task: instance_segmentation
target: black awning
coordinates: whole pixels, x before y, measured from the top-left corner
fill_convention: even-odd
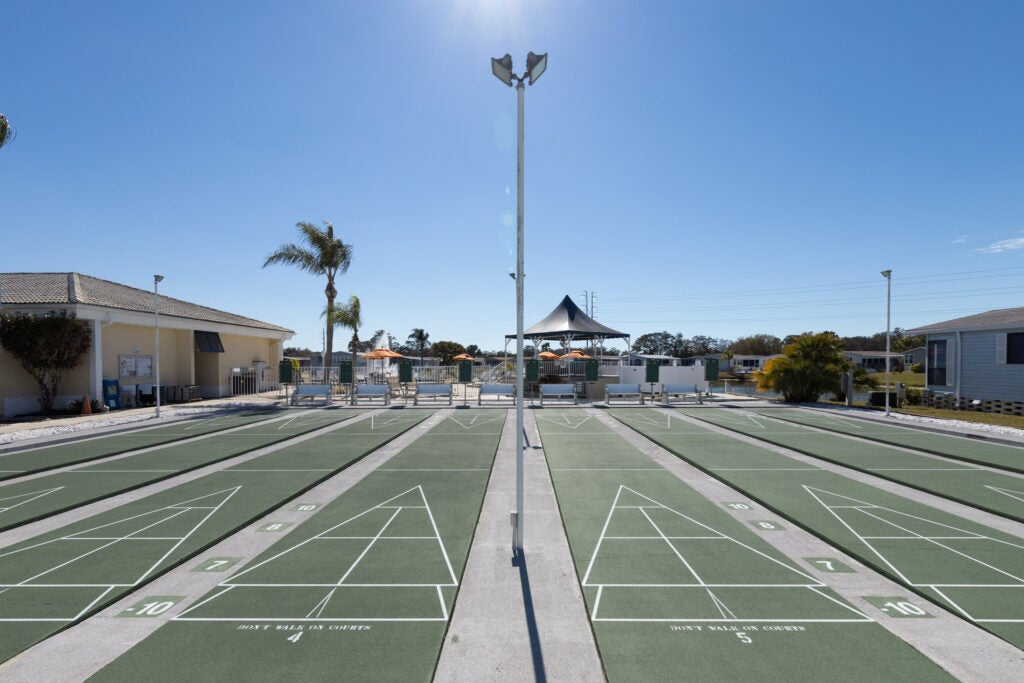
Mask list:
[[[195,330],[194,333],[195,344],[200,352],[225,352],[224,348],[218,333],[214,332],[202,331]]]

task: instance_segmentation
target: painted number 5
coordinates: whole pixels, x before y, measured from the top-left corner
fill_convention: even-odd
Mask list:
[[[736,635],[742,643],[747,644],[752,643],[752,639],[744,632],[737,632]]]

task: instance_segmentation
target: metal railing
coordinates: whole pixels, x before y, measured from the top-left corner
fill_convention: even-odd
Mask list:
[[[224,385],[235,395],[257,394],[280,389],[277,370],[266,365],[252,368],[233,368],[228,372]],[[352,371],[353,382],[361,384],[386,384],[396,387],[400,386],[398,365],[394,363],[387,365],[379,361],[368,360],[354,363]],[[568,381],[581,380],[585,375],[585,362],[581,360],[541,360],[538,367],[541,381]],[[515,384],[514,359],[486,364],[474,364],[471,384]],[[341,394],[344,390],[337,367],[314,367],[304,366],[293,372],[293,384],[331,385]],[[412,383],[438,383],[459,384],[459,366],[424,365],[412,367]],[[601,362],[599,366],[599,376],[619,377],[619,366],[618,362]]]
[[[224,395],[231,396],[255,395],[278,391],[280,387],[277,368],[269,366],[256,366],[252,367],[236,367],[228,369],[224,374],[221,383]]]

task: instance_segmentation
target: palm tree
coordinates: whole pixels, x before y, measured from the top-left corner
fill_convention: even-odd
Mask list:
[[[284,244],[266,258],[263,267],[273,264],[293,265],[312,274],[327,276],[327,285],[324,291],[327,299],[327,306],[325,312],[327,319],[324,365],[330,366],[333,349],[334,316],[335,312],[334,301],[336,297],[335,278],[340,273],[345,273],[351,264],[352,246],[335,237],[332,223],[325,221],[326,230],[322,230],[310,223],[300,221],[296,226],[308,246],[293,244]]]
[[[361,306],[359,298],[355,295],[351,295],[347,306],[336,306],[332,316],[335,326],[348,328],[353,330],[353,335],[348,347],[353,356],[358,352],[359,341],[358,334],[358,328],[361,324]],[[323,315],[327,316],[326,308]]]
[[[2,147],[13,140],[16,136],[16,131],[9,123],[6,117],[2,114],[0,114],[0,147]]]
[[[419,355],[422,367],[424,355],[425,350],[429,345],[429,335],[423,328],[414,328],[408,338],[409,341],[412,342],[419,351]]]

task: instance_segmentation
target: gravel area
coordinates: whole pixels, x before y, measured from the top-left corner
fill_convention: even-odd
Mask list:
[[[57,417],[46,420],[0,424],[0,445],[30,440],[73,434],[122,425],[150,422],[154,425],[193,416],[211,414],[227,410],[255,407],[268,407],[284,403],[275,398],[248,398],[242,399],[221,399],[205,401],[200,404],[174,404],[161,407],[161,415],[157,419],[154,407],[115,411],[83,416]]]

